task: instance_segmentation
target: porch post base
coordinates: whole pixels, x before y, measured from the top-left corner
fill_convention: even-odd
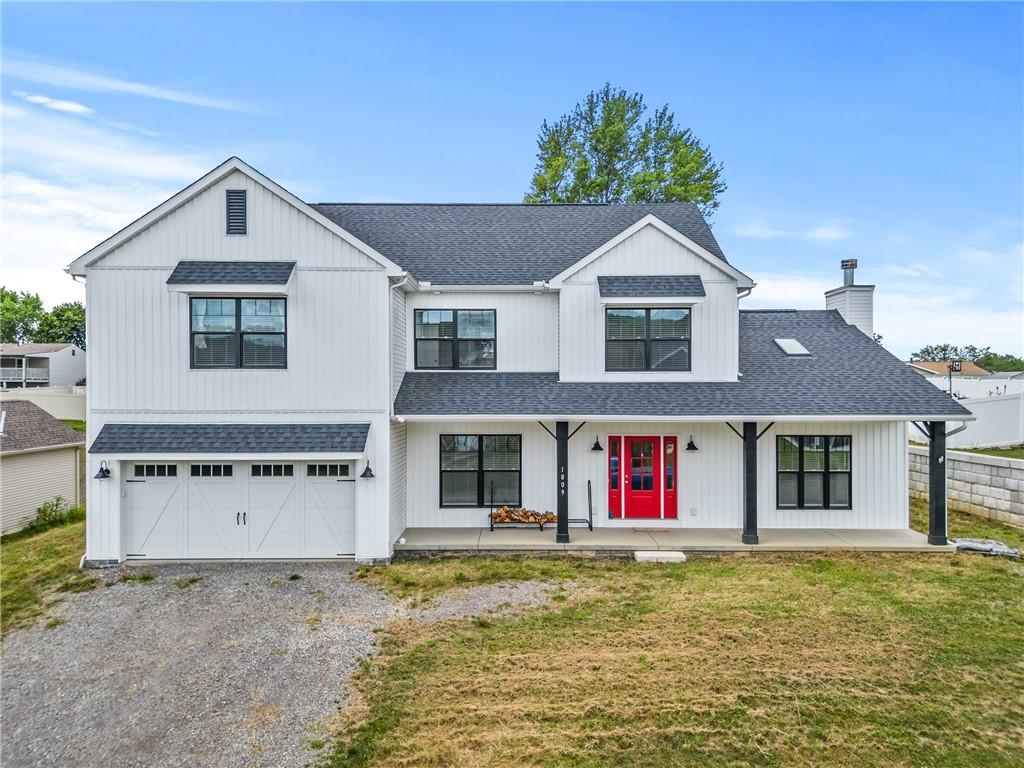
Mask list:
[[[759,538],[757,534],[748,534],[744,533],[741,538],[743,544],[753,545],[757,545],[759,542]]]
[[[570,537],[568,533],[556,533],[556,537],[555,541],[559,544],[568,544],[570,541]]]
[[[933,545],[944,546],[949,544],[948,540],[946,536],[942,536],[928,535],[928,544]]]

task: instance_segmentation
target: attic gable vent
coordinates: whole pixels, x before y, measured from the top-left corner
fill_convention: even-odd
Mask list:
[[[798,340],[790,338],[776,338],[774,341],[787,356],[809,356],[810,353]]]
[[[234,190],[228,189],[226,193],[226,234],[231,235],[243,235],[247,234],[246,190]]]

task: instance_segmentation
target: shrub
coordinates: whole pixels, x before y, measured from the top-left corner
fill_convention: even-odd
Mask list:
[[[85,513],[83,508],[79,507],[70,508],[64,498],[59,496],[51,501],[45,503],[37,509],[36,516],[34,520],[22,529],[21,534],[38,533],[59,526],[84,519]]]

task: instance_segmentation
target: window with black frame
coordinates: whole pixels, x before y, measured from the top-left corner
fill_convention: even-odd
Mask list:
[[[777,436],[777,508],[818,509],[851,509],[852,436],[826,436],[800,435],[800,436]]]
[[[606,371],[691,371],[691,333],[690,310],[686,308],[606,308]]]
[[[496,312],[492,309],[455,310],[445,309],[420,309],[415,311],[415,367],[419,369],[492,369],[496,367]]]
[[[285,368],[287,364],[286,319],[286,300],[282,298],[205,298],[193,297],[190,302],[191,368]]]
[[[485,507],[495,505],[521,506],[521,435],[440,435],[440,506],[445,507]]]

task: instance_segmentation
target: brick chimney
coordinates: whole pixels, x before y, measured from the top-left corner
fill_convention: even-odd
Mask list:
[[[873,299],[874,285],[855,285],[854,273],[857,267],[857,259],[848,259],[841,262],[844,277],[842,286],[825,292],[826,309],[836,309],[848,324],[854,325],[869,337],[873,336]]]

